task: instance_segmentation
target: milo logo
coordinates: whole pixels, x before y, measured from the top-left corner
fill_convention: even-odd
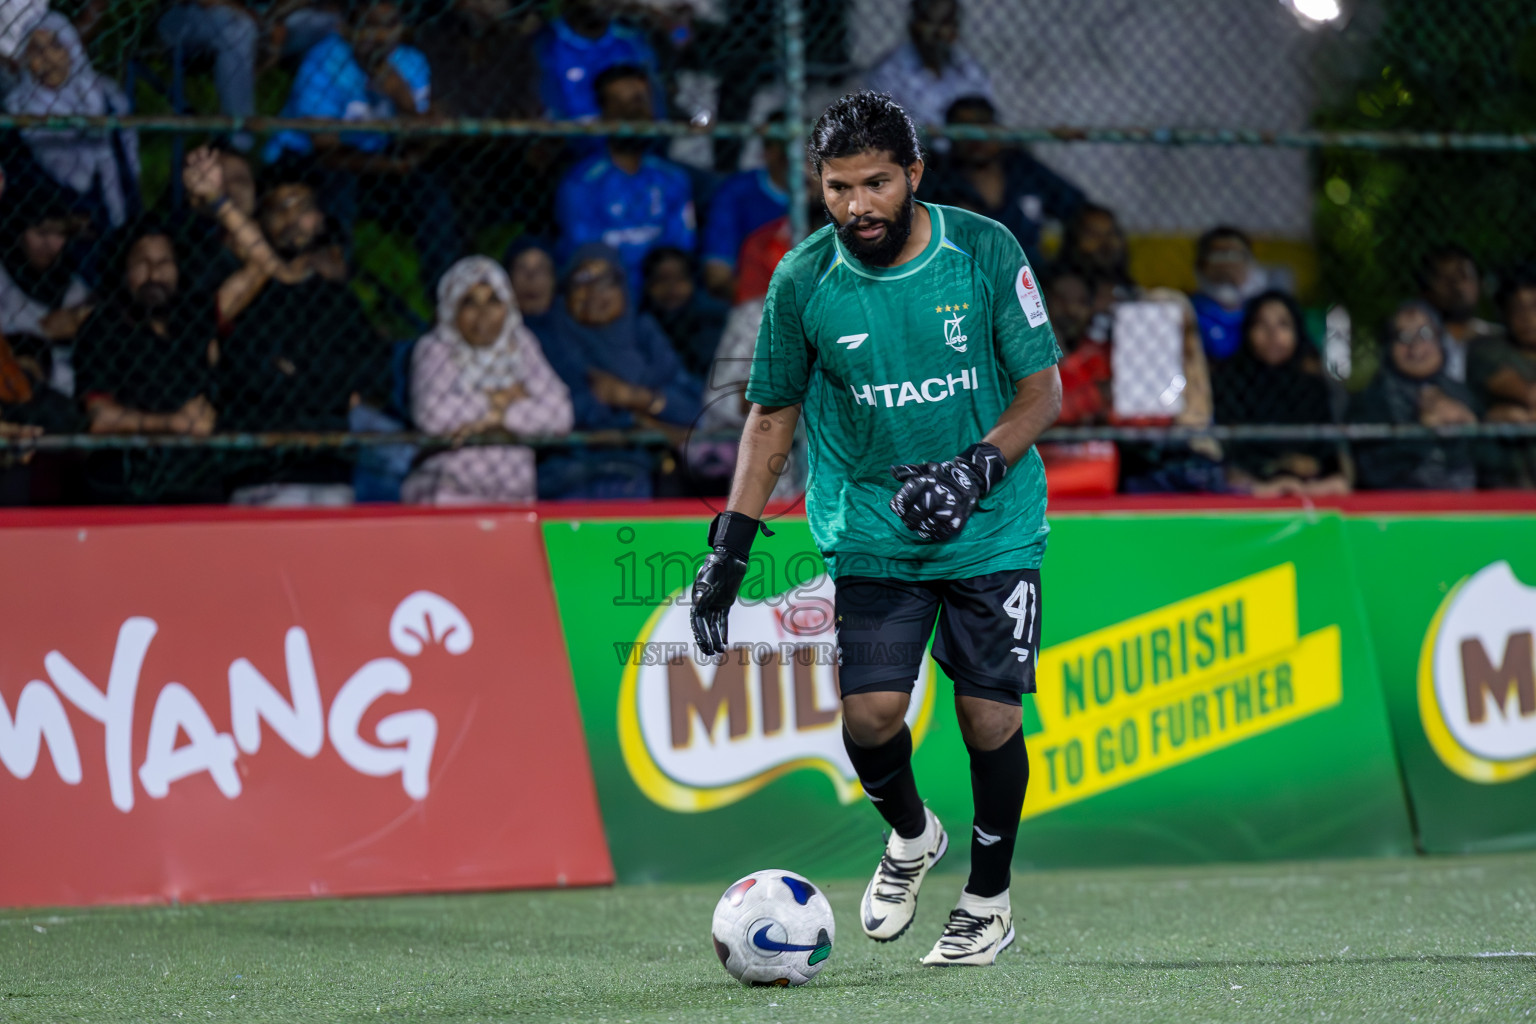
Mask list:
[[[761,602],[736,604],[729,618],[730,649],[719,659],[704,659],[693,642],[687,600],[679,595],[659,606],[628,651],[620,689],[618,717],[621,752],[630,775],[650,800],[672,810],[690,812],[712,810],[742,799],[786,773],[804,769],[824,773],[841,803],[852,803],[862,792],[842,741],[832,579],[824,573],[805,584]],[[907,719],[916,743],[920,742],[931,714],[934,664],[925,653]]]
[[[1448,768],[1470,781],[1490,784],[1511,781],[1536,769],[1536,588],[1522,583],[1505,561],[1489,565],[1456,586],[1445,598],[1431,623],[1421,649],[1417,688],[1421,719],[1432,747]]]

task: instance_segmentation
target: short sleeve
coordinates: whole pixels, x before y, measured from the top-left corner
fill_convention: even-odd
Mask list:
[[[1000,360],[1011,381],[1017,381],[1054,365],[1062,358],[1044,303],[1042,286],[1016,238],[998,224],[989,229],[977,247],[977,258],[993,289],[993,332]]]
[[[351,82],[343,79],[350,79],[350,57],[348,47],[336,36],[330,36],[314,46],[305,57],[296,76],[288,104],[290,116],[338,119],[345,115]]]
[[[765,406],[785,406],[798,404],[803,401],[808,386],[812,359],[803,324],[803,304],[799,301],[797,281],[781,269],[771,280],[757,337],[746,394],[748,401]]]
[[[423,114],[430,110],[431,98],[431,77],[430,64],[422,52],[410,46],[399,46],[391,53],[390,61],[412,92],[416,113]]]

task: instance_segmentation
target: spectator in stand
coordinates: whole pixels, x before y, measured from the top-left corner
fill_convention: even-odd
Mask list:
[[[1114,305],[1118,302],[1133,300],[1142,292],[1130,274],[1126,240],[1115,213],[1106,207],[1087,201],[1067,224],[1058,263],[1081,270],[1094,287],[1094,318],[1089,331],[1090,337],[1106,341],[1110,333]]]
[[[628,278],[617,251],[595,242],[579,248],[566,275],[564,301],[556,313],[543,346],[547,358],[570,390],[577,428],[584,430],[643,428],[669,430],[681,441],[680,429],[693,425],[700,411],[701,382],[683,368],[664,332],[648,314],[637,313],[629,296]],[[650,456],[638,451],[595,451],[552,458],[540,467],[540,496],[553,498],[646,497],[652,496]]]
[[[503,260],[524,325],[542,337],[553,322],[559,282],[554,260],[554,249],[547,241],[538,236],[525,234],[516,239],[508,248]]]
[[[75,393],[69,348],[81,324],[91,312],[91,293],[70,263],[67,245],[72,232],[72,219],[67,207],[55,193],[47,189],[23,202],[13,195],[7,196],[7,209],[0,239],[0,330],[18,355],[34,360],[43,370],[50,387],[67,398]]]
[[[793,247],[789,217],[783,216],[767,223],[749,234],[739,250],[734,300],[737,304],[765,297],[774,271],[781,260]]]
[[[1249,301],[1269,288],[1267,273],[1255,261],[1250,238],[1243,232],[1232,226],[1219,226],[1204,233],[1197,242],[1196,272],[1199,288],[1191,297],[1199,322],[1201,337],[1208,358],[1217,364],[1232,357],[1243,344],[1243,327]]]
[[[1092,341],[1115,341],[1112,337],[1117,304],[1134,301],[1164,302],[1179,306],[1182,323],[1183,409],[1174,417],[1139,422],[1145,425],[1209,426],[1213,419],[1213,403],[1209,369],[1200,339],[1197,318],[1187,296],[1167,288],[1142,289],[1129,274],[1126,238],[1112,209],[1086,202],[1066,228],[1059,267],[1079,270],[1092,288],[1093,314],[1085,336]],[[1122,488],[1128,492],[1225,491],[1220,445],[1207,437],[1186,443],[1120,445],[1123,464]]]
[[[219,320],[213,295],[185,294],[175,244],[168,230],[152,221],[131,228],[124,237],[117,278],[107,301],[82,324],[75,346],[76,385],[94,434],[178,434],[207,436],[215,425],[210,374]]]
[[[328,213],[347,229],[362,215],[376,217],[387,225],[404,224],[413,232],[424,278],[436,281],[456,257],[459,246],[452,203],[438,178],[421,168],[422,155],[393,145],[382,133],[308,134],[286,130],[275,135],[264,150],[267,161],[316,155],[323,169],[322,198]],[[431,101],[431,70],[422,52],[402,42],[404,30],[399,4],[385,1],[361,6],[348,35],[330,34],[310,49],[303,59],[282,112],[283,117],[353,120],[427,118]]]
[[[569,0],[561,5],[561,13],[543,29],[536,42],[537,59],[541,75],[541,94],[546,116],[552,120],[595,121],[603,109],[599,79],[606,70],[620,65],[635,68],[651,87],[646,99],[647,109],[658,121],[665,116],[664,94],[656,77],[657,65],[654,53],[641,32],[614,20],[614,0]],[[603,119],[619,119],[605,113]]]
[[[702,240],[705,285],[711,293],[724,298],[730,298],[735,292],[737,262],[743,243],[757,229],[786,215],[788,202],[787,183],[789,162],[783,139],[764,139],[763,144],[764,167],[742,171],[726,179],[717,190],[711,202]],[[784,121],[783,112],[776,112],[767,119],[770,124]]]
[[[1062,381],[1062,409],[1057,422],[1063,425],[1093,425],[1109,420],[1111,371],[1108,342],[1089,338],[1088,332],[1093,316],[1093,286],[1084,271],[1065,265],[1054,271],[1046,281],[1045,290],[1051,325],[1065,353],[1058,367]]]
[[[75,433],[83,422],[73,401],[49,386],[48,365],[34,355],[18,354],[4,337],[0,335],[0,434],[12,437],[33,437],[45,432],[56,433]]]
[[[793,247],[790,222],[787,215],[769,222],[750,233],[742,244],[738,257],[737,275],[734,301],[737,305],[766,296],[772,275],[781,260]],[[807,218],[809,233],[814,233],[827,223],[827,210],[818,190],[808,199]]]
[[[934,194],[939,202],[959,206],[1001,222],[1014,234],[1034,267],[1044,265],[1040,249],[1041,227],[1046,220],[1069,223],[1086,200],[1083,191],[1034,158],[1027,149],[993,141],[954,141],[947,156],[937,160]],[[995,106],[986,96],[963,96],[947,108],[946,124],[988,126],[997,124]]]
[[[0,335],[0,437],[9,440],[29,440],[47,433],[73,433],[79,431],[80,419],[74,403],[47,386],[47,372],[36,359],[17,356],[4,338]],[[58,503],[64,495],[47,485],[59,463],[44,454],[40,460],[34,451],[0,453],[0,506]]]
[[[646,139],[616,137],[606,140],[606,152],[577,164],[560,184],[557,202],[557,220],[563,231],[560,251],[568,258],[586,243],[601,242],[617,250],[629,277],[630,291],[639,292],[641,283],[641,263],[649,250],[666,244],[692,253],[695,243],[695,219],[689,175],[681,167],[647,152]],[[651,85],[643,69],[634,65],[614,65],[601,73],[596,84],[604,120],[649,120],[651,109]]]
[[[1102,296],[1104,287],[1112,288],[1111,300],[1125,298],[1135,293],[1138,287],[1129,270],[1128,250],[1125,235],[1114,211],[1097,203],[1085,202],[1066,226],[1059,262],[1077,267],[1096,277],[1098,284],[1095,296]]]
[[[108,298],[81,326],[74,353],[77,386],[92,434],[208,436],[216,426],[212,373],[218,327],[215,295],[184,292],[176,247],[170,232],[156,221],[132,226],[122,238]],[[105,501],[170,501],[218,498],[217,482],[196,471],[206,464],[204,452],[153,449],[134,453],[106,453],[87,459],[86,480],[94,498]]]
[[[1476,400],[1465,385],[1450,378],[1445,371],[1444,328],[1435,309],[1422,299],[1404,303],[1384,326],[1381,339],[1384,359],[1373,380],[1351,401],[1350,418],[1361,423],[1439,426],[1474,424],[1478,421]],[[1359,485],[1363,488],[1397,490],[1415,489],[1468,490],[1475,488],[1477,476],[1473,445],[1462,439],[1447,438],[1432,441],[1406,440],[1357,443],[1355,447]]]
[[[413,351],[411,374],[411,410],[417,427],[429,434],[459,438],[502,430],[518,435],[561,435],[572,429],[573,415],[569,390],[549,366],[533,333],[522,322],[508,274],[493,260],[479,255],[461,259],[438,285],[438,325],[418,342]],[[432,455],[410,474],[401,490],[406,502],[438,504],[533,501],[538,491],[534,451],[521,445],[464,447]]]
[[[1057,423],[1063,426],[1092,426],[1112,422],[1110,346],[1107,341],[1091,339],[1087,334],[1093,318],[1093,286],[1085,272],[1071,266],[1059,266],[1043,282],[1051,325],[1065,354],[1058,366],[1062,384],[1062,404]],[[1118,448],[1109,441],[1045,442],[1037,447],[1047,469],[1052,496],[1106,496],[1116,493],[1120,464]]]
[[[1536,422],[1536,265],[1526,264],[1514,269],[1501,284],[1495,300],[1505,320],[1506,334],[1479,339],[1473,348],[1469,362],[1469,383],[1488,405],[1489,419],[1505,422]]]
[[[1476,313],[1482,295],[1478,268],[1469,251],[1460,245],[1446,244],[1431,249],[1422,261],[1418,274],[1421,296],[1439,315],[1445,329],[1446,376],[1457,381],[1468,382],[1467,368],[1470,348],[1481,339],[1500,335],[1499,327],[1479,318]]]
[[[372,331],[359,302],[346,283],[347,269],[325,234],[326,220],[303,164],[284,164],[270,168],[261,200],[261,228],[290,273],[268,279],[222,340],[218,367],[221,428],[233,431],[340,431],[348,429],[350,409],[368,400],[378,401],[389,392],[389,346]],[[301,465],[289,479],[299,483],[336,483],[347,476],[346,467],[325,459]],[[251,496],[251,500],[287,500],[279,491]],[[272,473],[274,468],[259,459],[261,472]]]
[[[687,253],[672,247],[661,247],[648,252],[643,265],[645,296],[641,307],[656,320],[670,339],[672,346],[688,372],[701,379],[705,376],[714,357],[730,309],[728,305],[697,286],[693,273],[693,261]]]
[[[876,92],[887,93],[902,106],[919,126],[942,125],[952,104],[961,97],[977,96],[990,100],[994,98],[987,72],[959,44],[959,0],[913,0],[909,24],[909,39],[880,61],[867,75],[867,87]]]
[[[249,117],[255,113],[255,73],[260,30],[256,21],[243,5],[232,0],[197,0],[170,4],[159,19],[157,27],[160,39],[167,48],[180,47],[185,55],[194,57],[211,56],[215,59],[214,76],[222,113],[234,117]],[[241,132],[233,138],[233,143],[239,150],[249,150],[254,142],[249,133]]]
[[[1308,355],[1316,351],[1296,301],[1281,291],[1267,291],[1249,301],[1239,331],[1239,346],[1228,361],[1217,365],[1213,374],[1217,424],[1297,426],[1327,424],[1333,421],[1327,385],[1319,373],[1308,370]],[[1246,441],[1227,444],[1227,475],[1229,488],[1259,497],[1335,495],[1349,493],[1349,481],[1342,468],[1338,445],[1331,441]]]
[[[1505,276],[1496,295],[1496,304],[1504,319],[1505,332],[1488,332],[1475,340],[1468,353],[1467,381],[1490,422],[1523,423],[1536,422],[1536,265],[1521,265]],[[1487,483],[1495,487],[1536,487],[1536,442],[1528,439],[1510,439],[1488,449]]]
[[[139,163],[137,133],[131,130],[52,128],[27,128],[20,130],[39,166],[56,182],[71,191],[101,229],[120,226],[139,210]],[[90,116],[124,115],[131,112],[129,100],[117,83],[95,71],[86,54],[78,32],[64,15],[52,12],[41,19],[30,32],[22,58],[22,82],[4,98],[6,112],[19,115]]]
[[[68,260],[68,245],[75,223],[66,204],[54,193],[46,191],[23,202],[14,197],[8,202],[4,222],[4,237],[0,241],[0,328],[7,336],[28,335],[56,340],[72,339],[79,325],[89,313],[90,291]]]
[[[308,274],[306,269],[287,266],[278,256],[255,219],[256,192],[248,161],[238,153],[205,147],[188,154],[182,178],[194,210],[218,225],[217,233],[189,225],[182,233],[193,237],[194,267],[187,268],[185,290],[193,294],[214,295],[221,329],[227,328],[273,277],[293,284]]]

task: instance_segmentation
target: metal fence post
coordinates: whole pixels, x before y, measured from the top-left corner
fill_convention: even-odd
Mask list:
[[[789,204],[788,214],[793,242],[797,243],[808,235],[807,193],[804,173],[806,128],[805,118],[806,66],[802,0],[781,0],[784,44],[785,116],[786,128],[789,134],[786,143],[789,160],[788,186]]]

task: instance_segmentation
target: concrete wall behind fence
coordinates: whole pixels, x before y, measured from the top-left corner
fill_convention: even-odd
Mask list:
[[[1318,88],[1341,71],[1339,53],[1365,34],[1360,16],[1342,35],[1333,30],[1307,31],[1278,0],[1188,0],[1178,3],[1131,0],[1073,0],[1071,4],[1033,0],[962,0],[962,43],[991,73],[1002,121],[1017,126],[1234,128],[1275,131],[1308,128]],[[1190,234],[1220,222],[1234,222],[1258,234],[1303,239],[1310,234],[1312,192],[1305,150],[1097,144],[1041,144],[1034,148],[1040,158],[1083,185],[1093,198],[1119,210],[1129,232],[1140,234]],[[869,67],[906,38],[908,0],[852,0],[849,21],[851,58],[859,67]]]

